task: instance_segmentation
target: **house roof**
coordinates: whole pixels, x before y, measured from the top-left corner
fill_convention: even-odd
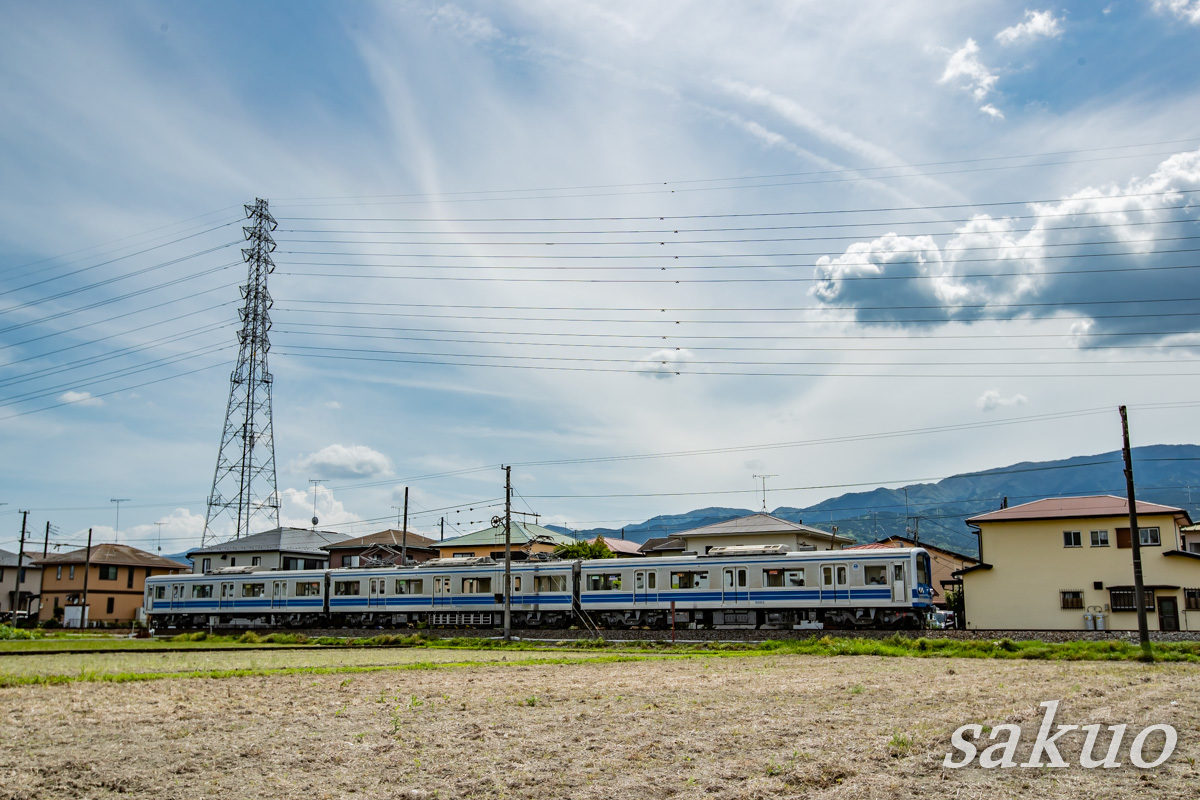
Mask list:
[[[790,533],[803,534],[823,539],[852,543],[855,539],[845,536],[780,518],[764,512],[753,514],[677,533],[676,537],[745,535],[776,533]]]
[[[642,555],[641,543],[624,539],[598,536],[588,540],[589,543],[594,543],[599,539],[603,538],[604,545],[614,554],[637,555]]]
[[[665,552],[682,551],[687,548],[683,540],[675,537],[654,537],[646,540],[638,550],[643,553],[656,552]]]
[[[909,537],[898,535],[890,535],[883,542],[896,541],[903,542],[911,546],[940,552],[958,559],[975,563],[978,561],[975,557],[955,551],[939,546],[926,543],[920,543]]]
[[[1015,521],[1128,516],[1128,502],[1126,498],[1112,495],[1093,495],[1093,496],[1048,498],[1003,509],[968,518],[967,523]],[[1141,501],[1136,501],[1138,515],[1171,515],[1187,524],[1192,523],[1186,511],[1180,508]]]
[[[437,544],[436,540],[408,531],[406,538],[401,530],[395,529],[390,529],[381,532],[321,545],[321,550],[330,551],[338,549],[359,548],[381,545],[394,545],[399,548],[404,545],[406,539],[408,548],[427,549],[433,549],[433,545]]]
[[[513,546],[523,546],[535,539],[553,545],[568,545],[576,543],[575,539],[556,532],[538,525],[512,520],[510,540]],[[434,542],[431,546],[436,549],[455,547],[484,546],[503,546],[505,539],[505,529],[503,524],[438,542]]]
[[[351,538],[344,534],[326,531],[282,527],[202,548],[188,551],[187,556],[245,552],[286,552],[328,558],[328,552],[322,549],[323,545],[341,542]]]
[[[870,549],[896,549],[892,546],[881,542],[873,542],[869,543],[861,544],[845,547],[842,550],[857,550],[861,549],[865,550]]]
[[[0,549],[0,567],[16,567],[18,560],[18,554],[10,552],[6,550]],[[29,553],[24,553],[24,565],[28,567],[34,564],[35,560],[34,556]]]
[[[186,564],[169,559],[126,545],[105,543],[92,546],[89,560],[87,547],[66,553],[54,554],[36,560],[34,564],[49,566],[90,563],[153,567],[182,570],[191,569]]]

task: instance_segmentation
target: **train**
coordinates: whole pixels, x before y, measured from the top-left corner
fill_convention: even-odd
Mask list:
[[[712,547],[707,553],[648,558],[575,560],[535,559],[510,562],[510,625],[517,629],[582,627],[611,629],[722,628],[800,629],[805,628],[921,628],[933,602],[929,554],[922,548],[881,548],[795,552],[782,545]],[[146,579],[144,607],[151,628],[239,627],[344,628],[434,627],[489,628],[503,626],[505,564],[489,557],[435,559],[413,565],[280,571],[237,566],[208,573],[157,576]]]

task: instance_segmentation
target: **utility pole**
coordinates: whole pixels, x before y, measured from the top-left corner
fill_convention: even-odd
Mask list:
[[[444,540],[444,527],[445,519],[443,515],[440,520],[440,526],[439,541]]]
[[[279,528],[279,502],[273,437],[272,392],[273,379],[268,366],[271,297],[268,288],[268,277],[275,267],[271,255],[276,246],[271,234],[277,226],[265,199],[256,199],[254,203],[243,206],[252,225],[242,227],[248,245],[241,251],[248,270],[247,283],[240,287],[244,303],[239,312],[242,326],[238,334],[239,352],[235,368],[230,377],[230,389],[222,437],[212,483],[201,545],[205,546],[216,536],[215,525],[221,514],[230,516],[235,539],[252,533],[254,521],[262,515],[273,528]]]
[[[43,553],[43,558],[47,558],[48,554],[49,537],[50,533],[51,523],[47,520],[46,527],[44,544]]]
[[[1146,610],[1144,599],[1145,594],[1140,547],[1140,533],[1138,523],[1134,481],[1126,405],[1119,408],[1122,425],[1124,468],[1125,473],[1134,576],[1134,598],[1137,609],[1140,645],[1143,652],[1143,658],[1147,660],[1152,658]]]
[[[89,620],[88,595],[89,574],[90,570],[92,542],[92,529],[89,527],[87,548],[85,558],[83,597],[83,606],[80,624],[80,628],[84,628]]]
[[[506,642],[511,641],[511,496],[512,492],[511,479],[511,466],[505,466],[506,481],[505,492],[505,516],[504,520],[505,534],[504,604],[504,638]]]
[[[407,524],[409,496],[409,487],[405,487],[403,514],[402,537],[402,565],[407,566]]]
[[[17,562],[17,572],[15,588],[12,607],[14,612],[13,620],[15,627],[16,617],[15,613],[20,607],[21,585],[24,581],[25,576],[24,557],[24,547],[26,532],[27,519],[30,512],[26,510],[20,512],[22,515],[22,525],[21,529],[19,550]]]
[[[119,514],[120,504],[123,502],[128,502],[130,498],[120,498],[116,499],[112,499],[109,501],[116,504],[116,519],[114,537],[114,543],[119,543]]]

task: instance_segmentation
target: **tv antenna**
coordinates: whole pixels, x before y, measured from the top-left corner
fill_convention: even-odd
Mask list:
[[[129,502],[130,498],[114,498],[109,501],[116,504],[116,517],[114,533],[114,543],[119,543],[119,516],[120,504],[123,502]]]
[[[762,487],[762,512],[767,513],[767,505],[766,498],[767,494],[766,483],[766,479],[772,477],[778,477],[778,474],[754,474],[753,479],[761,481]]]
[[[168,523],[165,521],[157,521],[152,524],[157,525],[157,551],[161,554],[161,532],[163,524],[164,525]]]
[[[323,482],[327,482],[327,479],[309,479],[308,481],[313,487],[313,516],[311,521],[314,531],[319,522],[319,519],[317,515],[317,497],[319,484]]]

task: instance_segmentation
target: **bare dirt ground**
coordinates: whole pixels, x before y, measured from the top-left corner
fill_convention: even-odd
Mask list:
[[[853,657],[759,656],[537,666],[496,665],[366,674],[170,680],[117,684],[96,682],[0,689],[0,798],[305,798],[511,798],[1050,797],[1196,797],[1200,784],[1200,669],[1185,665]],[[1062,700],[1057,723],[1130,723],[1129,739],[1148,723],[1168,723],[1180,733],[1176,753],[1166,764],[1148,771],[1126,765],[1113,770],[942,768],[951,732],[961,724],[1015,722],[1025,730],[1019,761],[1025,759],[1041,718],[1040,700]],[[1064,757],[1077,762],[1083,737],[1059,739]]]

